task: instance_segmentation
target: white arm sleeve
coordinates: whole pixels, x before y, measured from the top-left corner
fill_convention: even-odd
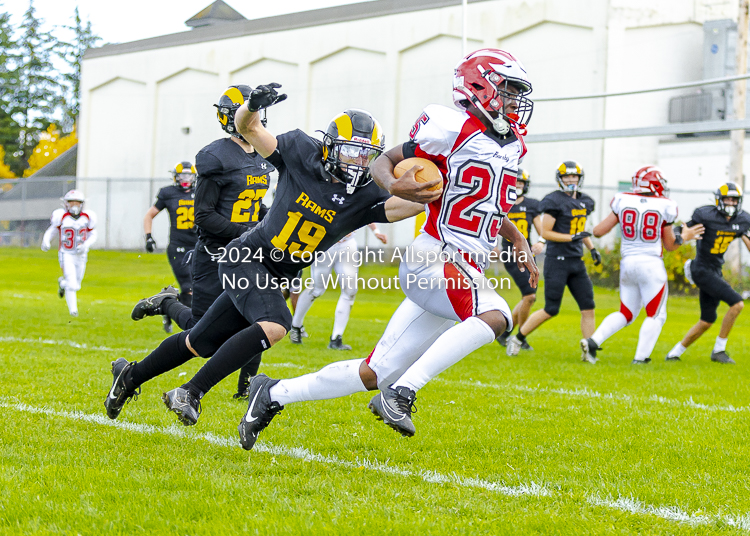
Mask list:
[[[54,233],[57,227],[52,223],[46,230],[43,236],[41,247],[42,251],[48,251],[51,246],[51,240]]]

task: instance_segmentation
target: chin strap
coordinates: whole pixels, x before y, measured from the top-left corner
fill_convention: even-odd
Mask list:
[[[497,118],[493,118],[480,103],[478,98],[462,85],[458,85],[454,88],[464,94],[474,106],[482,112],[482,113],[492,125],[493,129],[499,134],[503,136],[507,135],[510,131],[511,128],[509,123],[501,113]]]

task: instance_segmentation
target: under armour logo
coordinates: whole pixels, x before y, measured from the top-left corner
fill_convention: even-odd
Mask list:
[[[260,166],[260,168],[265,170],[267,168],[267,164],[265,163],[261,163]]]
[[[585,203],[583,202],[581,202],[580,205],[585,208]]]
[[[337,194],[334,194],[332,198],[333,203],[334,202],[338,202],[342,206],[345,200],[345,197],[341,196],[340,198]]]

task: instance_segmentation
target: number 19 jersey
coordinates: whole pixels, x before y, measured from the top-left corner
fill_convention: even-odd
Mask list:
[[[676,202],[664,197],[645,196],[627,192],[622,192],[615,195],[611,203],[612,210],[619,220],[622,234],[621,251],[621,256],[640,255],[662,256],[662,229],[676,220],[678,213],[678,208]]]
[[[439,105],[429,105],[424,110],[410,132],[411,141],[404,145],[404,156],[408,158],[414,156],[425,158],[434,162],[443,174],[443,192],[442,197],[426,206],[427,219],[422,231],[433,237],[470,254],[473,260],[484,269],[488,263],[487,255],[497,244],[497,236],[502,221],[516,200],[515,188],[518,165],[525,152],[525,147],[520,137],[514,131],[502,138],[472,115]]]

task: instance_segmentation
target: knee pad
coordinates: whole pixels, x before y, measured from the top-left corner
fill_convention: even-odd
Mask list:
[[[191,307],[192,303],[192,294],[188,292],[182,292],[181,291],[178,297],[178,301],[187,307]]]

